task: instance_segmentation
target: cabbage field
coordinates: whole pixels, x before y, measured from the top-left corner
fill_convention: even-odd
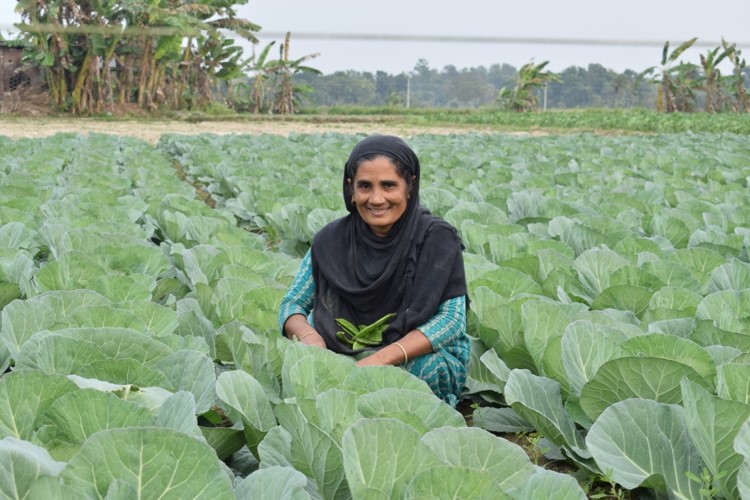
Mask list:
[[[471,300],[468,329],[472,340],[472,360],[462,408],[474,408],[468,416],[437,399],[424,382],[395,367],[356,367],[351,359],[280,337],[277,323],[278,305],[317,229],[345,212],[340,191],[343,162],[361,135],[341,133],[274,135],[164,135],[156,145],[124,136],[64,133],[44,138],[0,140],[0,497],[33,499],[436,498],[582,499],[594,496],[592,484],[611,485],[611,494],[629,498],[750,498],[750,142],[743,134],[688,133],[604,136],[593,134],[529,136],[493,134],[418,135],[407,138],[423,164],[422,203],[460,229],[465,245],[465,265]],[[544,462],[502,436],[533,435]]]

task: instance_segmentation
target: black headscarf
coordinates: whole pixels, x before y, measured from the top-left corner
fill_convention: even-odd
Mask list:
[[[349,354],[355,352],[336,338],[337,326],[334,319],[342,317],[357,325],[370,324],[388,313],[398,313],[384,334],[384,345],[394,342],[431,318],[437,311],[439,304],[445,300],[466,294],[461,242],[455,228],[419,205],[420,166],[418,158],[410,147],[398,137],[377,135],[365,138],[354,147],[345,166],[343,180],[343,196],[349,215],[328,224],[315,236],[312,246],[313,278],[315,282],[315,301],[313,316],[316,329],[324,338],[328,347],[335,351]],[[352,203],[350,186],[358,160],[374,156],[391,157],[406,167],[414,180],[406,210],[385,237],[375,236]]]

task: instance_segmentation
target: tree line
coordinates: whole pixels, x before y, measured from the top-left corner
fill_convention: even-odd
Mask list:
[[[595,63],[585,68],[570,67],[557,74],[546,70],[547,61],[526,64],[519,68],[506,64],[460,69],[451,65],[439,70],[430,67],[428,61],[420,59],[412,71],[394,75],[383,72],[340,71],[326,75],[307,64],[318,54],[289,59],[291,33],[277,47],[275,41],[256,51],[260,26],[237,16],[234,8],[247,0],[203,0],[197,3],[184,0],[139,0],[70,2],[66,0],[18,0],[16,10],[22,17],[20,40],[26,47],[25,61],[43,71],[53,109],[78,113],[114,112],[117,107],[135,106],[147,110],[171,109],[184,110],[221,106],[244,112],[290,114],[305,106],[367,106],[453,108],[495,107],[518,112],[549,108],[614,108],[643,107],[666,111],[750,112],[746,88],[750,73],[738,47],[727,42],[700,55],[695,63],[681,59],[697,40],[692,39],[671,50],[666,42],[660,64],[639,72],[628,70],[620,74]],[[236,42],[237,36],[251,42],[254,50],[248,56]],[[722,63],[731,67],[726,74],[719,70]]]
[[[338,71],[332,74],[299,74],[295,79],[301,93],[310,106],[381,106],[441,108],[475,108],[492,106],[511,111],[526,111],[548,108],[564,109],[587,108],[648,108],[666,112],[750,112],[746,87],[750,77],[750,70],[737,47],[724,41],[721,46],[699,55],[699,64],[679,59],[696,42],[692,39],[672,50],[665,42],[660,64],[641,71],[628,70],[619,73],[594,62],[585,67],[571,66],[556,74],[546,70],[547,61],[538,64],[531,62],[517,69],[507,64],[461,69],[449,65],[439,70],[430,67],[428,61],[420,59],[412,72],[395,75],[379,72]],[[729,62],[729,74],[723,74],[718,67],[723,62]]]

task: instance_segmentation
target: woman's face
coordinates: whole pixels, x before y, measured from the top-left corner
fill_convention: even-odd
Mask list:
[[[387,235],[393,226],[406,211],[409,191],[406,181],[399,175],[395,166],[387,157],[380,156],[371,160],[365,161],[358,166],[355,176],[351,181],[353,194],[352,201],[363,220],[367,223],[374,234],[381,237]]]

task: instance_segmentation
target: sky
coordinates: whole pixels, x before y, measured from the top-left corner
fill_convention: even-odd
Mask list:
[[[507,63],[517,68],[527,63],[548,61],[547,69],[557,73],[571,66],[585,67],[595,63],[618,72],[630,69],[637,71],[660,65],[663,43],[669,40],[671,49],[693,37],[698,37],[698,43],[683,54],[681,60],[700,64],[699,56],[720,45],[722,38],[742,49],[744,58],[750,59],[750,0],[631,0],[627,2],[600,0],[537,0],[533,1],[477,0],[379,0],[368,2],[352,0],[250,0],[236,7],[237,15],[261,26],[259,50],[274,39],[279,44],[287,30],[291,32],[291,59],[317,54],[306,63],[326,74],[349,70],[374,72],[380,70],[393,74],[412,72],[420,59],[426,60],[430,68],[440,70],[450,65],[460,69]],[[5,35],[13,24],[21,19],[13,12],[15,0],[0,0],[0,30]],[[404,37],[426,37],[427,41],[406,41]],[[401,38],[397,41],[376,39],[383,36]],[[476,42],[476,38],[491,39],[492,43]],[[444,36],[447,41],[433,41]],[[245,45],[249,56],[252,47]]]

